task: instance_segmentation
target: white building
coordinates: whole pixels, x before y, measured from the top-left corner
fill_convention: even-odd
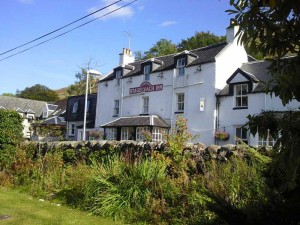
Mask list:
[[[263,111],[269,111],[284,112],[293,109],[297,109],[300,105],[298,101],[294,100],[284,107],[279,98],[265,93],[264,89],[265,85],[272,79],[271,75],[268,71],[269,62],[263,61],[255,61],[253,62],[245,63],[233,73],[227,81],[227,84],[218,95],[217,102],[218,106],[217,129],[219,131],[226,131],[229,135],[229,139],[226,141],[220,141],[219,144],[231,143],[235,143],[236,136],[240,138],[245,142],[252,146],[273,146],[275,142],[270,135],[267,139],[264,139],[258,135],[254,136],[250,135],[246,127],[242,127],[248,122],[247,116],[261,113]]]
[[[162,134],[174,126],[177,115],[182,114],[188,121],[188,129],[194,135],[200,136],[195,140],[206,144],[210,144],[214,143],[214,134],[217,116],[216,110],[216,94],[226,85],[226,81],[238,67],[249,60],[243,46],[239,45],[234,37],[237,27],[227,27],[227,42],[201,48],[176,54],[168,55],[135,62],[130,50],[124,49],[122,54],[120,54],[120,63],[108,76],[100,81],[98,87],[98,98],[96,114],[95,128],[104,128],[107,139],[125,140],[129,139],[138,140],[143,140],[143,130],[151,131],[154,140],[161,140]]]

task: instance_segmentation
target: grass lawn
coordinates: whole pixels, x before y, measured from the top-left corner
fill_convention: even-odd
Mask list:
[[[63,206],[58,206],[55,204],[45,201],[39,201],[39,199],[35,199],[27,195],[10,189],[0,188],[0,221],[0,225],[55,225],[70,225],[68,224],[89,225],[99,224],[104,225],[120,225],[120,223],[94,216],[90,216],[85,212],[80,211],[75,209],[71,209]],[[6,215],[11,217],[6,219],[1,219]]]

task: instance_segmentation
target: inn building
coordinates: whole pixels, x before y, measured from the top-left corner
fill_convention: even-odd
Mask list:
[[[165,133],[174,127],[177,116],[180,115],[187,119],[187,125],[189,130],[193,135],[197,135],[196,141],[208,144],[214,143],[214,135],[217,117],[216,94],[226,86],[226,82],[236,69],[240,67],[243,63],[248,62],[248,56],[243,46],[237,43],[235,35],[238,28],[230,25],[227,29],[226,42],[201,48],[144,60],[134,61],[131,50],[125,48],[120,55],[119,65],[103,79],[98,84],[97,106],[96,110],[95,129],[103,129],[107,140],[131,140],[142,141],[146,132],[151,133],[152,137],[154,141],[159,141],[163,139]]]

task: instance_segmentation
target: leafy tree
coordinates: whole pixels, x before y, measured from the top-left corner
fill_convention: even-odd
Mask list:
[[[9,96],[14,97],[15,95],[11,93],[3,93],[2,96]]]
[[[0,150],[4,148],[7,145],[18,145],[22,138],[23,125],[22,124],[23,119],[22,118],[16,111],[6,110],[0,110]]]
[[[152,48],[145,52],[145,58],[157,57],[159,56],[176,53],[177,51],[176,45],[171,42],[173,41],[165,39],[161,39],[155,44],[154,44]]]
[[[191,38],[184,39],[179,43],[177,47],[179,51],[188,50],[199,48],[207,46],[216,44],[225,41],[225,36],[217,36],[213,34],[208,31],[209,32],[196,32],[194,36],[190,37]]]
[[[294,98],[300,101],[300,54],[299,50],[300,42],[300,2],[297,0],[281,1],[283,0],[230,0],[231,4],[235,9],[226,11],[235,16],[235,21],[240,27],[238,34],[240,37],[240,41],[244,43],[250,50],[254,52],[259,50],[264,58],[268,58],[272,60],[272,65],[269,67],[274,79],[269,86],[269,92],[273,92],[274,94],[282,99],[283,104],[286,104]],[[283,58],[291,54],[295,55],[294,59],[288,60]]]
[[[17,90],[16,95],[18,97],[23,98],[36,100],[50,102],[59,100],[59,98],[56,92],[43,85],[37,84],[31,87],[28,87],[21,91]]]
[[[13,110],[0,110],[0,171],[10,167],[11,163],[14,159],[17,147],[19,145],[23,138],[23,127],[22,122],[23,120],[19,113]]]
[[[235,16],[233,21],[239,25],[238,37],[240,41],[252,51],[261,53],[263,58],[268,58],[271,62],[269,70],[273,78],[271,82],[266,85],[266,93],[273,94],[281,99],[284,105],[295,99],[300,102],[300,54],[299,50],[300,42],[300,0],[294,0],[284,1],[282,0],[231,0],[230,2],[234,9],[227,11]],[[293,224],[299,222],[298,211],[293,209],[299,208],[300,190],[300,153],[299,149],[300,143],[300,114],[296,111],[291,111],[286,113],[264,112],[259,115],[248,116],[249,121],[248,125],[253,136],[258,133],[266,138],[269,132],[274,138],[278,138],[275,148],[277,152],[271,173],[270,181],[273,188],[276,187],[276,198],[273,198],[267,213],[274,218],[271,224]],[[280,217],[276,216],[279,213]]]
[[[87,73],[86,69],[81,69],[81,72],[76,73],[75,76],[77,80],[74,84],[70,85],[67,89],[67,93],[72,96],[81,95],[85,94],[86,86],[86,79]],[[92,75],[90,75],[89,78],[89,93],[96,93],[97,91],[97,79]]]

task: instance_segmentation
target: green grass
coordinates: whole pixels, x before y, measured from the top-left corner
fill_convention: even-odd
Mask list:
[[[40,201],[25,194],[9,189],[4,188],[0,188],[0,215],[7,215],[11,217],[7,219],[0,220],[0,225],[42,225],[67,225],[71,224],[90,225],[98,224],[105,225],[118,225],[122,224],[111,220],[105,219],[98,217],[89,215],[85,212],[80,211],[75,209],[71,209],[63,206],[59,206],[56,204],[46,201]]]

